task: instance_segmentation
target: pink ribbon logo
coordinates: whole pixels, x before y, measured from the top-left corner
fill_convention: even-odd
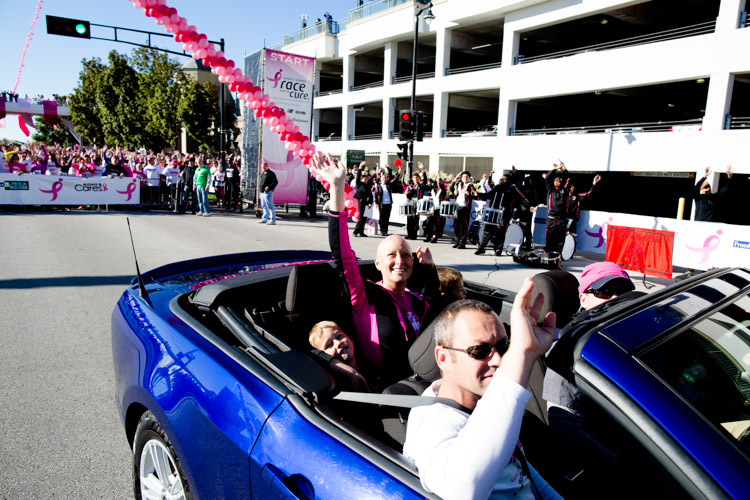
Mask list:
[[[63,180],[64,179],[60,178],[52,184],[52,186],[51,190],[48,190],[40,189],[41,192],[52,194],[52,197],[50,201],[56,201],[58,192],[62,190],[63,182]]]
[[[135,179],[134,181],[128,184],[128,187],[126,191],[121,191],[117,190],[117,193],[123,194],[127,194],[128,197],[126,201],[131,201],[132,195],[136,188]]]
[[[600,226],[599,227],[597,232],[592,232],[585,230],[586,234],[591,237],[599,240],[597,244],[596,244],[594,248],[598,248],[602,246],[606,239],[606,228],[609,223],[613,221],[613,217],[610,217],[609,220]]]
[[[285,173],[284,179],[279,181],[278,189],[286,188],[293,184],[295,179],[295,169],[302,163],[299,159],[294,157],[293,151],[289,151],[287,155],[287,163],[276,163],[266,160],[270,169],[280,173]]]
[[[718,248],[720,244],[720,240],[719,236],[723,234],[723,230],[719,229],[716,233],[716,235],[711,235],[705,239],[702,247],[693,247],[689,245],[685,245],[688,249],[695,252],[702,253],[702,258],[698,264],[703,264],[707,262],[709,257],[709,254]]]
[[[269,77],[266,78],[270,81],[275,83],[274,84],[273,88],[276,88],[282,76],[282,69],[279,69],[276,73],[273,78]]]

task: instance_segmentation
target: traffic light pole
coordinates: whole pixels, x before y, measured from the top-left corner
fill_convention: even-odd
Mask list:
[[[411,138],[409,149],[410,151],[407,169],[407,177],[410,181],[413,172],[414,160],[413,145],[417,135],[416,84],[417,69],[418,47],[419,17],[426,11],[429,11],[432,6],[431,0],[423,3],[421,2],[415,6],[414,35],[413,48],[412,75],[412,84],[411,105],[412,115],[415,121],[414,126],[415,137]]]

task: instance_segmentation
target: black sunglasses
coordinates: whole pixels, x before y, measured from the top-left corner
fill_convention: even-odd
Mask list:
[[[491,356],[493,349],[497,351],[500,356],[504,355],[508,350],[510,343],[507,339],[495,344],[491,344],[485,343],[468,347],[464,349],[443,346],[445,349],[467,353],[471,357],[478,360],[483,360]]]
[[[622,294],[632,290],[623,288],[621,289],[614,289],[605,287],[605,288],[598,289],[590,288],[586,289],[584,293],[591,294],[600,299],[608,300],[614,296],[618,296]]]

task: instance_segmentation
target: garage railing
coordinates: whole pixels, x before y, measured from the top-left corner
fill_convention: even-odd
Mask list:
[[[715,31],[716,20],[706,22],[693,25],[615,41],[592,45],[535,56],[527,57],[520,55],[516,56],[514,64],[524,64],[535,61],[567,57],[578,54],[589,52],[608,50],[625,47],[654,43],[676,39],[689,37],[712,33]]]
[[[612,134],[621,133],[662,132],[695,132],[701,130],[702,123],[702,119],[694,119],[692,120],[646,122],[590,126],[547,128],[525,129],[511,129],[511,135],[520,136],[525,135],[529,136],[540,135],[566,135],[594,133],[608,133]]]

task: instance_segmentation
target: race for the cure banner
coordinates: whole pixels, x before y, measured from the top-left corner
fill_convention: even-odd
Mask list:
[[[140,203],[140,183],[137,179],[101,177],[88,178],[61,176],[25,174],[0,174],[0,205],[6,204],[11,205],[124,205]]]
[[[265,72],[264,93],[300,127],[300,132],[307,136],[311,134],[312,116],[312,107],[315,59],[266,49],[265,54]],[[274,203],[306,204],[307,200],[308,169],[301,161],[285,148],[285,143],[280,140],[279,135],[264,129],[262,144],[262,159],[276,175],[279,183],[274,193]]]

